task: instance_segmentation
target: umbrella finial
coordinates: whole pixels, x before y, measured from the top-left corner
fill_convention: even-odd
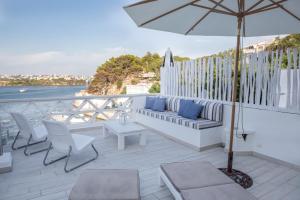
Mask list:
[[[163,65],[164,66],[174,66],[174,63],[173,56],[172,52],[170,48],[169,47],[166,51],[164,58]]]

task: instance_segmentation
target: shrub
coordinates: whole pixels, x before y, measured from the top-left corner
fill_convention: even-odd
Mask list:
[[[121,89],[121,88],[123,84],[124,83],[120,80],[118,80],[117,83],[117,89]]]
[[[139,82],[139,80],[134,78],[134,79],[131,80],[131,84],[134,85],[138,84]]]
[[[149,93],[160,93],[160,84],[157,82],[153,84],[149,90]]]
[[[121,92],[121,94],[127,94],[127,92],[126,87],[124,87]]]

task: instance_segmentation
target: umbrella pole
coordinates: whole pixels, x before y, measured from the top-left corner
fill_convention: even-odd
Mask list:
[[[231,120],[230,131],[230,140],[228,154],[228,161],[227,168],[219,168],[220,170],[232,179],[237,183],[246,189],[252,186],[253,185],[253,181],[251,177],[243,172],[232,168],[233,164],[233,146],[235,118],[236,104],[237,91],[238,77],[238,71],[240,52],[240,46],[241,28],[242,20],[243,20],[242,16],[238,16],[237,37],[237,43],[235,55],[234,77],[233,87],[232,98],[231,96],[232,102]]]
[[[235,59],[234,76],[233,90],[232,97],[232,106],[231,117],[230,136],[230,141],[229,145],[228,158],[227,173],[232,173],[233,157],[233,141],[235,120],[236,102],[237,92],[238,72],[239,61],[240,49],[240,41],[241,31],[242,17],[239,16],[238,18],[237,35],[237,43],[235,55]]]
[[[219,169],[223,172],[237,183],[246,189],[252,186],[253,185],[253,181],[251,177],[243,172],[232,168],[233,164],[233,144],[235,125],[236,100],[237,96],[238,73],[239,62],[240,58],[240,46],[241,30],[241,26],[243,18],[242,15],[239,15],[238,18],[237,35],[237,39],[235,57],[234,75],[233,90],[231,99],[232,99],[231,123],[230,126],[230,140],[228,154],[228,163],[227,168],[221,168]]]

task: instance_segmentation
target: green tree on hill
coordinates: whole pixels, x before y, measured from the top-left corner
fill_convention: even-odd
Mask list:
[[[189,57],[185,57],[175,56],[173,58],[175,62],[181,62],[190,60],[190,58]]]
[[[286,50],[288,48],[299,48],[300,46],[300,34],[292,34],[282,38],[283,39],[278,38],[271,44],[267,47],[267,50],[274,50],[279,49]]]
[[[151,93],[160,93],[160,86],[159,82],[155,82],[151,87],[148,92]]]
[[[282,38],[278,38],[267,47],[266,49],[270,51],[279,50],[283,50],[282,65],[281,67],[283,68],[287,68],[288,62],[287,54],[286,52],[287,48],[300,48],[300,34],[292,34]]]
[[[100,66],[97,70],[93,80],[89,86],[88,91],[92,93],[96,93],[104,95],[108,93],[107,92],[109,88],[112,84],[117,84],[118,82],[118,87],[122,87],[120,86],[123,80],[130,75],[137,75],[143,71],[142,61],[139,57],[132,55],[123,55],[116,58],[113,57]]]
[[[141,73],[154,72],[156,76],[155,80],[159,80],[160,67],[161,67],[163,61],[163,57],[161,57],[156,53],[152,53],[148,52],[145,56],[139,57],[132,55],[123,55],[115,58],[113,57],[97,68],[97,70],[93,80],[90,85],[88,89],[89,93],[104,95],[108,94],[108,90],[112,85],[116,85],[118,90],[124,87],[123,82],[126,78],[131,77],[135,77],[131,82],[132,84],[136,84],[140,77]],[[184,57],[175,56],[174,59],[176,61],[182,61],[187,60],[190,58]],[[155,90],[157,91],[157,87]]]
[[[150,52],[146,52],[148,53],[143,57],[141,59],[142,62],[144,67],[144,71],[147,72],[154,72],[155,74],[159,74],[160,69],[159,71],[163,59],[158,55],[160,54],[155,53],[151,54]]]

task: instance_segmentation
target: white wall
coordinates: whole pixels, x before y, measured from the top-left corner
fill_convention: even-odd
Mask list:
[[[294,114],[254,108],[244,106],[240,112],[239,129],[241,129],[241,124],[242,120],[241,113],[243,112],[244,130],[256,131],[253,135],[249,135],[245,143],[242,138],[234,138],[237,145],[236,145],[241,151],[248,150],[292,164],[300,167],[300,114]],[[230,103],[224,103],[224,124],[226,130],[230,128],[231,107]],[[144,107],[145,96],[134,97],[133,109]],[[239,104],[237,104],[236,111],[236,119],[238,118]],[[225,138],[223,135],[223,141],[225,144]]]
[[[129,94],[147,94],[150,92],[148,92],[152,85],[153,84],[138,84],[136,85],[126,85],[126,93]]]
[[[143,108],[145,106],[146,96],[135,96],[137,97],[133,97],[133,101],[131,107],[133,111],[132,114],[134,115],[135,112],[137,108]]]
[[[244,130],[251,130],[255,131],[252,140],[253,144],[252,145],[253,151],[258,153],[300,166],[300,115],[287,113],[283,113],[274,111],[266,110],[261,110],[247,107],[249,108],[243,107],[244,121]],[[230,126],[231,105],[225,105],[224,114],[224,125],[229,128]],[[238,104],[237,109],[238,111]]]

